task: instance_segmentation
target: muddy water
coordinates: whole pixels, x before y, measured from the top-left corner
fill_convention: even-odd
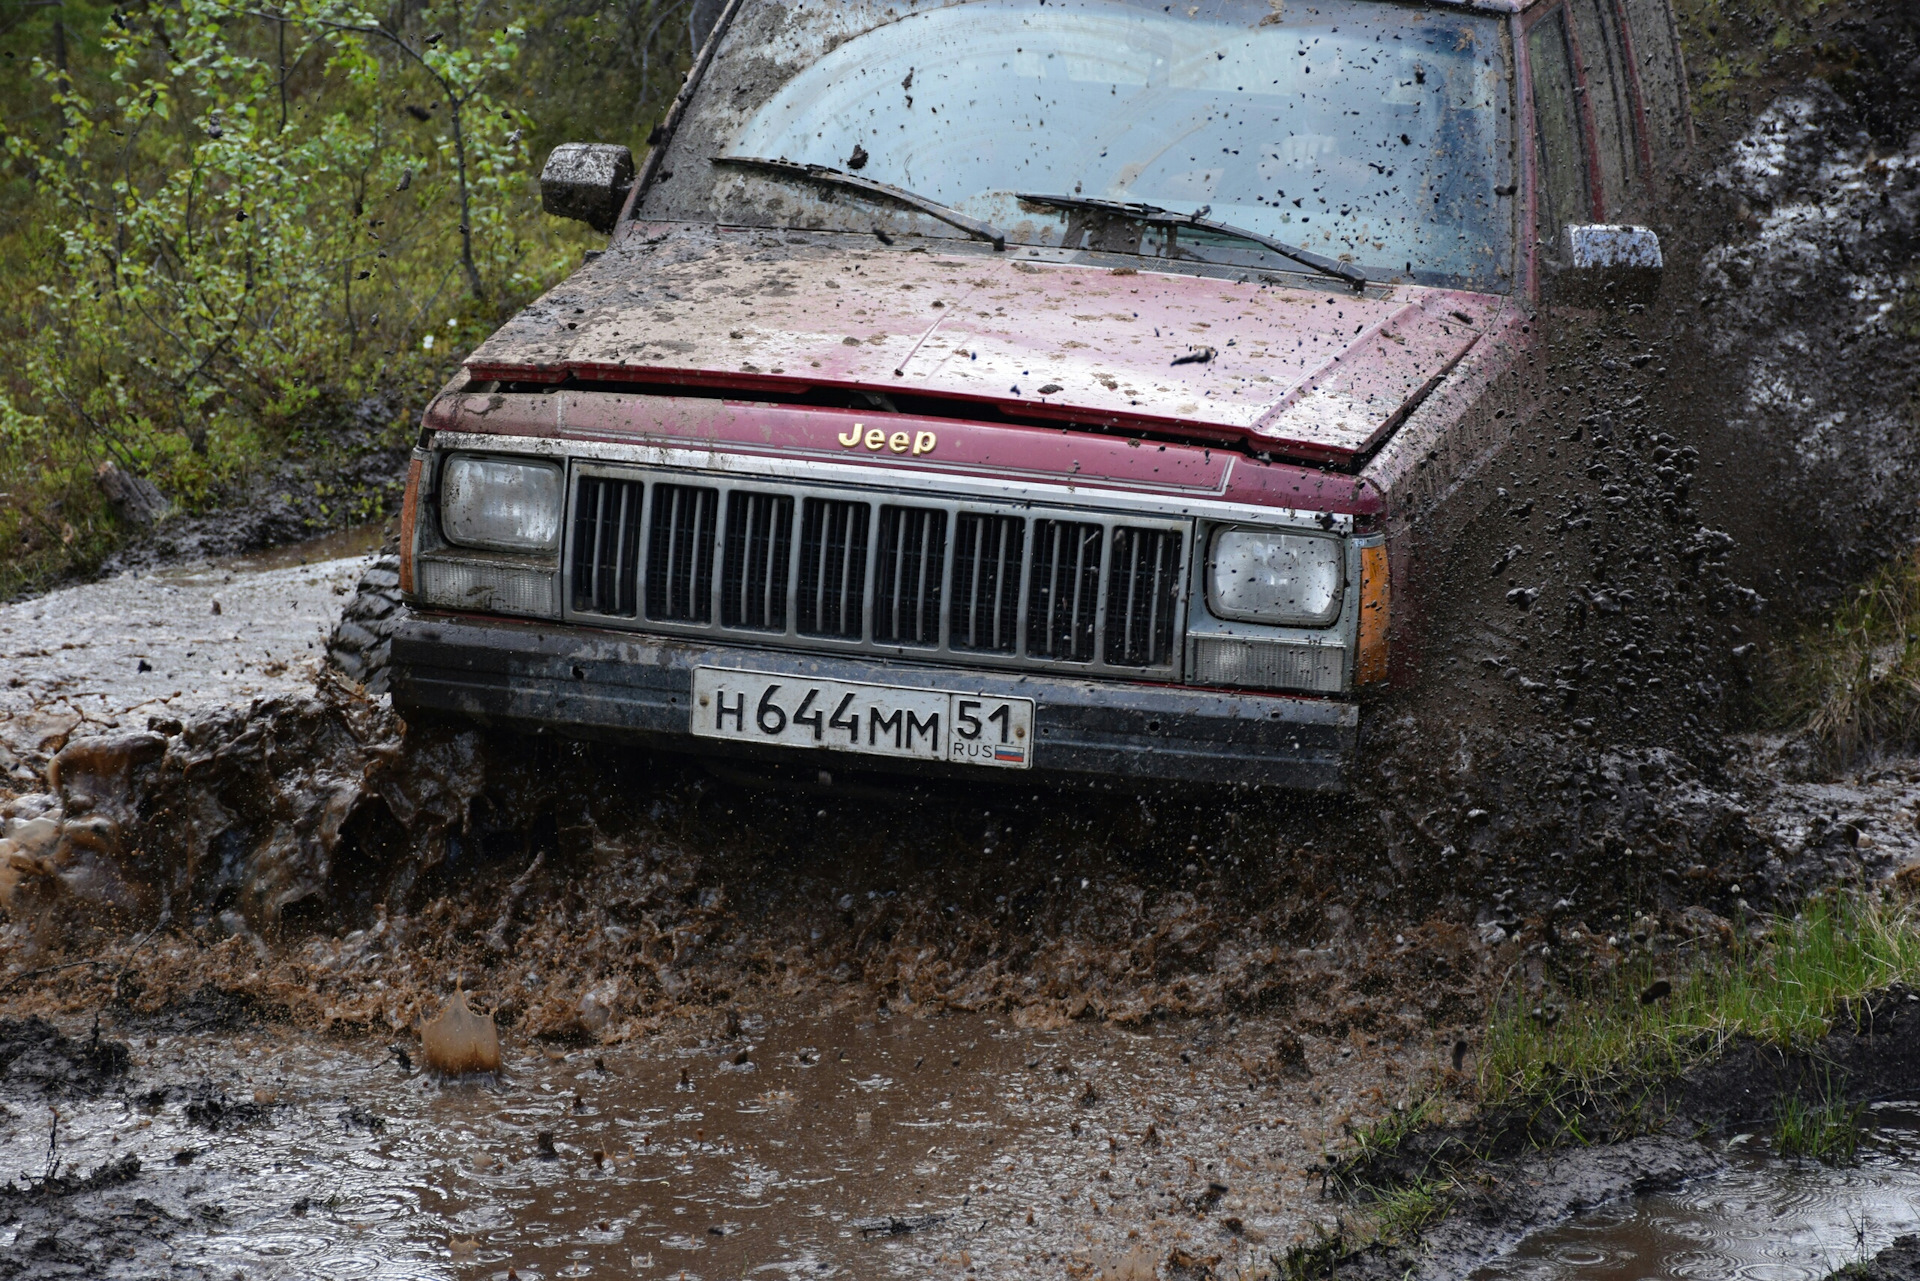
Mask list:
[[[1325,1083],[1252,1090],[1231,1052],[1234,1031],[1137,1034],[1080,1025],[1038,1033],[982,1016],[927,1017],[841,1010],[742,1018],[737,1035],[661,1037],[638,1045],[510,1052],[504,1081],[447,1084],[405,1067],[386,1044],[275,1033],[135,1037],[135,1079],[122,1098],[62,1102],[58,1154],[72,1170],[90,1170],[130,1152],[142,1160],[143,1178],[114,1194],[127,1206],[156,1205],[176,1223],[166,1242],[102,1264],[104,1276],[150,1276],[160,1260],[189,1275],[268,1277],[665,1277],[1058,1276],[1075,1264],[1099,1269],[1136,1253],[1151,1268],[1178,1249],[1232,1271],[1258,1267],[1312,1220],[1319,1185],[1300,1176],[1322,1136],[1299,1132],[1344,1092]],[[0,1174],[43,1172],[52,1120],[47,1105],[15,1101],[0,1138]]]
[[[1725,1173],[1670,1191],[1604,1207],[1528,1239],[1511,1255],[1474,1273],[1471,1281],[1817,1281],[1849,1263],[1870,1257],[1900,1235],[1920,1230],[1920,1109],[1898,1105],[1875,1109],[1876,1135],[1857,1166],[1835,1169],[1812,1162],[1785,1162],[1771,1158],[1763,1135],[1743,1135],[1729,1144]]]
[[[179,717],[260,697],[306,693],[332,623],[383,531],[373,524],[259,554],[129,573],[0,607],[0,774],[30,784],[47,755],[72,735],[124,727],[144,728],[150,717]]]

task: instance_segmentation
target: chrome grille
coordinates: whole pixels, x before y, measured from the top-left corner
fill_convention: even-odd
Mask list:
[[[956,650],[1005,654],[1017,652],[1019,597],[1026,520],[1019,516],[960,513],[956,526],[956,544],[953,562],[953,610],[949,644]]]
[[[568,614],[613,625],[718,639],[731,635],[798,648],[953,657],[967,666],[1048,668],[1162,679],[1179,679],[1191,540],[1188,523],[974,500],[699,475],[633,466],[575,462],[567,546]]]
[[[1156,666],[1168,661],[1174,646],[1173,622],[1183,536],[1176,530],[1116,526],[1113,530],[1107,589],[1105,640],[1105,660],[1109,665],[1138,667]]]
[[[803,504],[798,603],[798,631],[804,635],[857,639],[862,637],[871,509],[866,502],[807,498]]]
[[[724,626],[783,632],[786,627],[793,499],[783,494],[737,491],[729,495],[727,525],[721,577],[721,619]]]
[[[1102,526],[1090,523],[1048,520],[1034,521],[1034,563],[1029,577],[1027,650],[1031,654],[1077,662],[1093,659],[1101,574]]]
[[[935,509],[883,506],[880,515],[875,582],[873,632],[875,641],[929,647],[939,643],[941,593],[945,551],[946,512]]]
[[[634,617],[637,613],[637,571],[641,529],[643,486],[640,482],[583,476],[576,501],[573,530],[572,608],[612,616]]]
[[[646,570],[646,610],[649,620],[703,624],[712,621],[712,576],[718,489],[656,483],[652,490]]]

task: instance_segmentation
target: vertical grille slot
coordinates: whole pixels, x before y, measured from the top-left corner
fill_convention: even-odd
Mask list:
[[[865,590],[871,510],[867,503],[809,498],[803,502],[799,579],[797,597],[797,630],[803,634],[859,640],[863,634]]]
[[[1092,662],[1096,653],[1095,635],[1099,601],[1103,531],[1099,524],[1049,520],[1034,521],[1033,556],[1029,588],[1027,649],[1030,656],[1077,662]]]
[[[641,482],[584,476],[579,479],[574,511],[571,588],[574,609],[603,615],[631,617],[638,615],[638,556],[642,517],[643,486]]]
[[[717,489],[656,483],[651,504],[646,579],[646,613],[651,620],[704,624],[712,622],[712,575],[718,501]]]
[[[1118,526],[1112,529],[1103,660],[1110,665],[1139,667],[1164,666],[1172,660],[1175,597],[1182,542],[1181,534],[1175,530]]]
[[[721,576],[721,618],[722,626],[777,631],[786,630],[794,499],[786,495],[734,491],[729,497]]]
[[[874,592],[873,639],[877,642],[929,646],[938,645],[946,536],[946,513],[941,510],[887,506],[881,507]]]
[[[956,521],[952,610],[949,645],[954,650],[1009,654],[1017,649],[1018,601],[1024,545],[1025,523],[1022,517],[960,513]]]

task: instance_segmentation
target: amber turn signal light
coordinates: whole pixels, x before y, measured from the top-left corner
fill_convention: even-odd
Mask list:
[[[1366,685],[1384,681],[1388,674],[1388,643],[1390,586],[1387,550],[1382,541],[1361,546],[1361,595],[1359,615],[1356,685]]]
[[[414,571],[415,537],[422,472],[422,460],[416,456],[409,463],[401,516],[399,539],[399,587],[404,596],[414,593]]]

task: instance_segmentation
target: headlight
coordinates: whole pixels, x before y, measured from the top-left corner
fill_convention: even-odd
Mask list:
[[[1208,600],[1212,613],[1224,619],[1299,626],[1322,626],[1332,623],[1340,613],[1343,582],[1344,543],[1339,537],[1231,527],[1215,533],[1209,565]]]
[[[559,467],[548,463],[485,457],[455,456],[446,465],[441,486],[440,507],[443,533],[450,542],[473,547],[507,551],[538,551],[556,548],[561,515],[561,475]]]

